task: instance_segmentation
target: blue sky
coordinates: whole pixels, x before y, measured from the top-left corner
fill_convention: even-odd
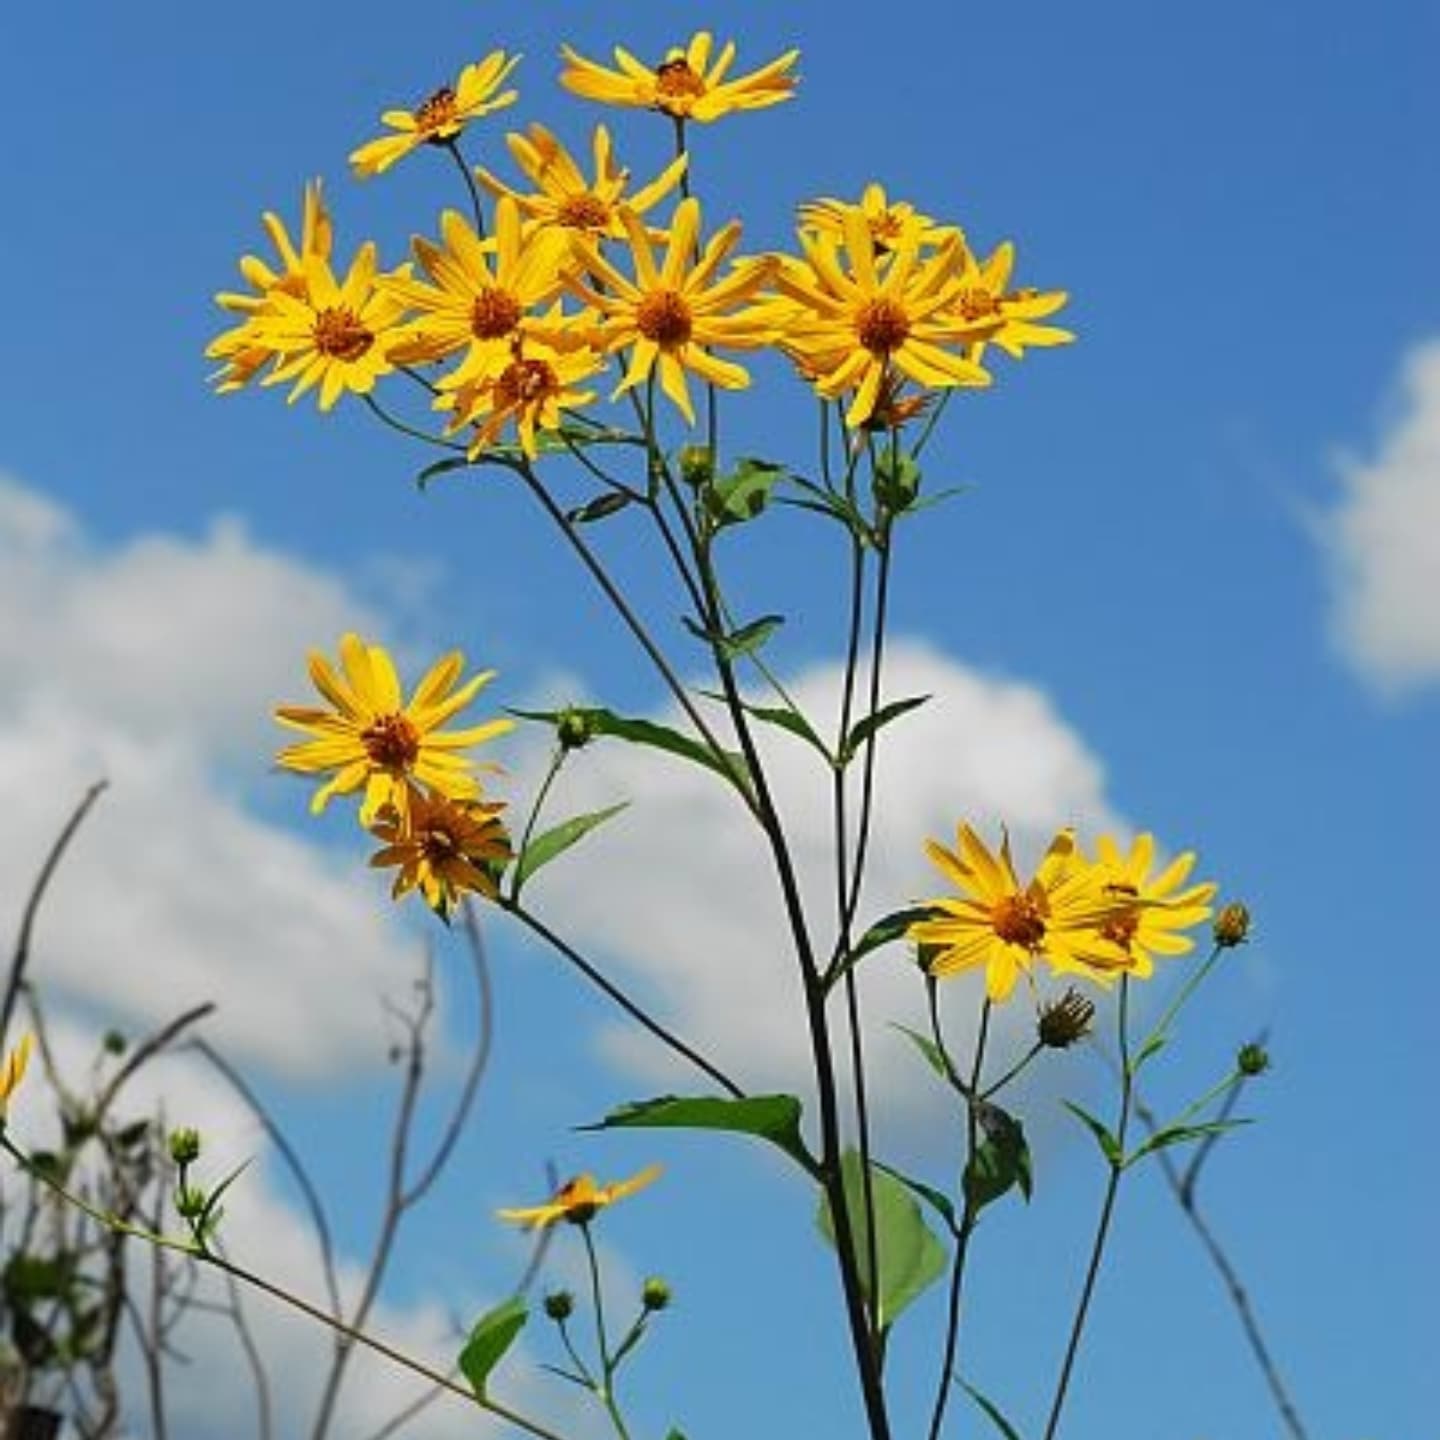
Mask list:
[[[1187,1023],[1175,1095],[1222,1068],[1234,1044],[1268,1028],[1276,1064],[1247,1107],[1259,1121],[1216,1156],[1207,1189],[1316,1440],[1419,1440],[1433,1428],[1436,1162],[1420,1138],[1440,989],[1423,940],[1440,760],[1440,213],[1431,160],[1440,15],[1417,0],[1357,12],[1329,4],[1011,8],[804,6],[352,5],[338,11],[258,0],[240,12],[185,5],[22,7],[0,19],[0,79],[13,122],[1,163],[0,325],[0,651],[13,682],[0,691],[0,923],[15,915],[48,839],[97,767],[116,781],[56,893],[48,966],[76,1029],[112,1014],[138,1026],[211,992],[224,1001],[220,1033],[311,1149],[351,1254],[364,1255],[387,1092],[376,993],[409,984],[416,932],[387,914],[346,824],[311,825],[301,787],[270,775],[269,702],[304,696],[303,652],[352,627],[383,635],[414,665],[455,644],[498,671],[494,705],[579,694],[658,713],[662,696],[520,494],[487,472],[415,491],[416,452],[351,406],[323,418],[270,392],[215,399],[201,354],[264,208],[294,216],[305,179],[325,175],[343,252],[375,234],[392,264],[456,193],[428,153],[363,186],[343,165],[386,107],[407,103],[496,45],[523,53],[520,103],[474,138],[471,157],[501,167],[506,125],[540,117],[578,147],[599,112],[553,86],[560,42],[601,58],[615,41],[650,56],[703,24],[740,42],[742,64],[801,47],[797,101],[699,133],[696,182],[712,216],[742,213],[752,247],[785,245],[793,204],[876,180],[989,244],[1017,240],[1022,283],[1068,288],[1079,344],[1004,367],[994,393],[957,402],[927,474],[968,491],[903,533],[896,595],[897,677],[954,693],[917,718],[891,774],[898,797],[882,870],[903,895],[930,884],[918,848],[971,807],[1031,835],[1072,818],[1150,827],[1254,907],[1258,931]],[[455,1171],[404,1247],[389,1318],[401,1329],[501,1293],[521,1254],[489,1212],[538,1192],[544,1162],[616,1176],[661,1157],[666,1179],[606,1223],[617,1265],[671,1276],[682,1299],[635,1383],[645,1432],[855,1433],[834,1296],[802,1186],[738,1143],[577,1136],[569,1127],[670,1082],[610,1032],[611,1015],[538,952],[499,929],[492,935],[500,1009],[496,1062]],[[663,1008],[767,1075],[784,1076],[787,1054],[743,1047],[771,1004],[762,957],[734,954],[765,923],[677,875],[647,896],[647,866],[724,854],[726,815],[678,781],[596,753],[566,799],[638,798],[629,827],[548,880],[545,900]],[[1152,1176],[1129,1192],[1068,1426],[1076,1440],[1245,1440],[1280,1433],[1230,1313],[1190,1234]],[[1034,1434],[1101,1177],[1037,1093],[1036,1204],[997,1215],[976,1273],[968,1372]],[[756,528],[734,570],[756,608],[790,614],[773,656],[808,693],[826,695],[839,640],[816,535],[779,516]],[[737,443],[804,462],[812,415],[799,386],[776,366],[734,412]],[[900,1150],[942,1181],[953,1138],[901,1057],[886,1072]],[[936,1305],[908,1319],[895,1371],[899,1413],[912,1416],[929,1392]],[[669,133],[649,116],[604,116],[639,175],[665,157]],[[290,1199],[268,1169],[257,1213],[282,1227]],[[535,745],[518,736],[502,754],[517,781],[534,772]],[[458,953],[436,957],[450,994],[464,977]],[[218,1118],[224,1101],[178,1070]],[[470,1433],[450,1410],[433,1434]],[[692,927],[684,957],[662,943]]]

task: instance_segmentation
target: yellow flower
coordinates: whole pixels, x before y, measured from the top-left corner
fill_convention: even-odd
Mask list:
[[[737,51],[733,42],[727,42],[711,64],[713,37],[706,31],[698,31],[685,47],[671,47],[660,65],[646,66],[621,46],[613,49],[618,70],[608,69],[577,54],[570,46],[561,47],[567,66],[560,77],[562,85],[578,95],[607,104],[654,109],[681,121],[709,122],[733,112],[767,107],[791,98],[797,81],[789,72],[800,54],[793,48],[753,73],[726,80]]]
[[[711,238],[696,261],[700,219],[699,201],[689,197],[677,207],[663,263],[659,265],[638,215],[628,207],[620,207],[620,218],[631,248],[635,280],[629,279],[601,255],[597,243],[577,236],[572,242],[574,257],[587,275],[571,275],[570,288],[600,314],[600,341],[608,354],[629,346],[629,365],[615,397],[644,382],[658,369],[661,388],[692,425],[695,418],[686,380],[687,370],[712,384],[734,389],[749,386],[749,374],[743,367],[715,356],[708,346],[753,349],[772,341],[775,315],[764,306],[735,310],[765,287],[772,269],[768,259],[749,257],[733,261],[726,278],[716,281],[716,273],[740,239],[741,224],[734,220]]]
[[[504,370],[459,386],[436,402],[453,410],[450,433],[468,423],[477,427],[468,452],[472,458],[496,443],[507,425],[513,424],[525,455],[532,460],[538,455],[537,431],[557,431],[563,423],[563,411],[585,407],[596,399],[594,391],[574,388],[604,367],[603,357],[582,342],[567,349],[559,345],[516,339]]]
[[[339,641],[343,677],[316,651],[308,657],[312,682],[334,709],[282,705],[274,711],[278,723],[313,737],[280,750],[276,762],[281,768],[305,774],[337,773],[313,796],[311,810],[319,814],[332,796],[364,791],[359,820],[368,827],[387,804],[404,814],[414,780],[451,799],[477,799],[481,789],[473,774],[474,761],[455,752],[475,746],[512,728],[512,722],[501,718],[465,730],[443,731],[440,727],[469,703],[495,672],[482,672],[455,688],[465,661],[459,650],[446,655],[430,669],[406,703],[391,657],[385,649],[350,632]]]
[[[850,427],[858,427],[871,417],[888,376],[896,372],[925,387],[986,386],[991,376],[973,360],[945,346],[972,338],[977,331],[950,306],[959,285],[954,273],[962,243],[957,233],[923,259],[918,230],[903,235],[896,250],[877,255],[866,217],[854,207],[842,215],[843,235],[800,232],[804,258],[784,257],[775,278],[775,287],[794,302],[794,318],[786,328],[783,347],[801,366],[821,395],[832,399],[854,389],[845,420]]]
[[[520,56],[508,57],[501,49],[464,68],[453,86],[442,86],[413,110],[397,109],[383,113],[381,123],[395,133],[380,136],[355,150],[349,158],[355,174],[363,178],[381,173],[423,144],[450,145],[469,123],[513,103],[519,94],[514,89],[495,94],[519,62]]]
[[[923,902],[938,913],[909,927],[908,937],[933,951],[927,963],[930,975],[946,976],[982,967],[990,1000],[1005,1001],[1022,972],[1028,976],[1034,961],[1044,956],[1055,967],[1096,977],[1131,967],[1130,955],[1097,929],[1125,908],[1103,892],[1098,874],[1077,851],[1073,831],[1062,829],[1053,839],[1034,877],[1022,884],[1011,860],[1008,836],[1003,836],[999,854],[993,854],[968,823],[959,825],[956,852],[930,840],[925,844],[928,857],[962,894]]]
[[[550,1200],[538,1206],[502,1209],[497,1212],[501,1218],[522,1223],[528,1228],[545,1228],[561,1220],[580,1225],[588,1224],[598,1211],[652,1183],[662,1171],[660,1166],[652,1165],[628,1179],[605,1186],[598,1186],[591,1174],[583,1174],[568,1181],[557,1190]]]
[[[625,236],[616,209],[622,201],[641,216],[677,187],[689,161],[683,154],[671,162],[655,180],[626,197],[630,171],[615,164],[608,129],[597,125],[593,138],[594,180],[588,180],[571,154],[545,126],[532,122],[526,134],[510,133],[506,142],[518,166],[537,188],[537,193],[521,194],[485,169],[477,167],[476,176],[493,195],[514,197],[526,219],[540,225],[560,227],[620,240]]]
[[[219,359],[242,353],[259,365],[273,356],[276,364],[260,383],[265,386],[295,381],[288,399],[291,403],[318,385],[320,409],[328,411],[345,392],[368,395],[378,379],[395,368],[386,356],[387,334],[403,314],[403,306],[377,285],[375,244],[367,242],[358,252],[343,282],[337,280],[327,260],[316,253],[303,258],[302,285],[272,288],[265,303],[240,326],[213,341],[206,354]],[[221,390],[235,388],[222,373]],[[407,273],[406,265],[394,274]]]
[[[0,1122],[3,1122],[6,1106],[25,1075],[33,1046],[33,1035],[27,1031],[6,1056],[0,1070]]]
[[[953,303],[957,314],[965,323],[982,328],[967,354],[978,363],[987,344],[994,344],[1013,358],[1021,358],[1026,347],[1051,347],[1073,342],[1074,333],[1061,327],[1036,323],[1060,310],[1069,300],[1066,291],[1007,290],[1016,254],[1012,242],[1004,242],[982,264],[967,252]]]
[[[555,232],[524,236],[520,207],[507,195],[497,203],[494,238],[482,240],[467,220],[455,210],[446,211],[441,220],[442,246],[417,236],[413,248],[421,267],[434,283],[402,277],[384,282],[391,299],[418,314],[394,332],[386,353],[398,364],[438,361],[465,348],[466,356],[445,383],[454,386],[484,379],[507,365],[513,340],[522,333],[532,310],[550,300],[562,286],[559,262],[566,253],[564,238]]]
[[[913,236],[921,245],[936,246],[961,233],[957,227],[939,225],[930,216],[920,213],[908,202],[890,201],[882,185],[872,182],[866,186],[858,204],[826,197],[799,206],[800,227],[817,234],[827,234],[841,240],[845,235],[845,216],[857,211],[865,220],[876,254],[895,250]]]
[[[333,246],[333,226],[323,200],[321,180],[316,179],[305,186],[299,246],[295,245],[283,221],[273,212],[265,211],[261,219],[278,256],[278,267],[255,255],[245,254],[238,263],[242,276],[252,287],[252,293],[220,292],[215,297],[217,304],[229,311],[250,317],[265,308],[276,290],[303,298],[306,294],[305,263],[310,256],[328,262]],[[221,335],[206,351],[208,357],[226,362],[214,377],[219,394],[234,390],[248,383],[275,352],[254,343],[243,324]]]
[[[1112,837],[1104,834],[1097,839],[1098,869],[1104,893],[1115,900],[1138,902],[1118,912],[1101,926],[1101,936],[1119,946],[1129,958],[1128,972],[1142,978],[1151,975],[1153,955],[1180,955],[1194,948],[1194,939],[1183,932],[1208,921],[1217,887],[1213,882],[1184,887],[1197,859],[1192,851],[1179,855],[1157,875],[1150,874],[1155,862],[1155,840],[1148,832],[1136,836],[1126,854]]]
[[[497,892],[496,880],[486,865],[504,865],[511,857],[508,833],[498,817],[504,805],[453,800],[435,789],[425,793],[412,788],[404,807],[389,807],[372,827],[372,833],[384,844],[369,860],[375,868],[399,867],[392,889],[392,898],[398,899],[417,888],[429,906],[443,917],[464,894],[477,893],[493,900]]]

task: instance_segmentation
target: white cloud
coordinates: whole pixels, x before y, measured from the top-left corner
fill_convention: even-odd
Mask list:
[[[600,742],[583,752],[563,782],[557,806],[568,814],[629,797],[632,807],[535,880],[531,902],[608,961],[678,1031],[751,1089],[808,1089],[803,1010],[772,870],[738,801],[692,766],[615,742]],[[1114,827],[1100,764],[1039,688],[968,669],[924,644],[894,644],[886,669],[888,698],[927,693],[935,697],[885,733],[878,770],[879,797],[862,922],[944,887],[922,854],[926,836],[951,840],[962,816],[994,833],[1005,822],[1020,854],[1033,859],[1061,823]],[[829,774],[814,752],[788,735],[765,731],[765,758],[784,812],[815,929],[833,936]],[[898,1120],[930,1113],[936,1087],[920,1082],[915,1059],[886,1022],[920,1023],[921,988],[897,946],[867,961],[861,972],[879,1100]],[[658,1084],[694,1086],[697,1076],[673,1068],[668,1052],[633,1027],[617,1025],[604,1035],[607,1052]],[[841,669],[828,664],[802,674],[790,689],[808,715],[835,714]],[[975,990],[958,981],[947,989],[970,1010]],[[1029,1026],[1022,1005],[1005,1010],[1008,1025]],[[970,1016],[956,1009],[955,1038],[963,1044]]]
[[[233,792],[265,782],[275,738],[268,713],[276,698],[304,691],[304,650],[353,626],[375,631],[375,618],[338,582],[249,539],[238,522],[220,521],[199,541],[152,534],[111,550],[92,545],[72,516],[33,492],[0,480],[0,875],[0,928],[13,935],[31,881],[61,825],[89,784],[102,776],[112,785],[71,848],[42,912],[33,974],[41,983],[103,1006],[124,1021],[153,1026],[200,999],[221,1006],[209,1033],[238,1059],[304,1078],[376,1061],[383,1052],[379,996],[408,982],[410,957],[377,883],[354,863],[360,847],[337,855],[247,812]]]
[[[1414,348],[1405,362],[1402,395],[1371,457],[1341,462],[1342,498],[1320,526],[1330,565],[1333,590],[1332,633],[1341,653],[1362,677],[1382,690],[1393,693],[1440,680],[1440,340]]]

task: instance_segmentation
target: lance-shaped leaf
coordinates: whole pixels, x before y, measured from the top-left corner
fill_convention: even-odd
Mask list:
[[[956,1383],[961,1386],[975,1403],[987,1416],[1006,1440],[1023,1440],[1018,1429],[1006,1418],[997,1405],[977,1389],[956,1376]]]
[[[566,518],[574,524],[587,524],[600,521],[620,512],[631,503],[632,497],[628,492],[618,491],[609,491],[567,511]]]
[[[1102,1122],[1078,1105],[1069,1101],[1063,1101],[1064,1106],[1081,1121],[1091,1133],[1108,1163],[1119,1166],[1123,1163],[1123,1156],[1119,1142],[1112,1132]]]
[[[479,1398],[484,1399],[490,1374],[512,1344],[528,1320],[528,1309],[523,1297],[515,1296],[489,1311],[476,1322],[458,1358],[458,1365]]]
[[[773,632],[784,623],[784,616],[770,613],[731,632],[719,633],[709,630],[688,617],[683,618],[686,628],[704,643],[715,646],[725,659],[733,660],[753,653],[761,648]]]
[[[1177,1144],[1189,1143],[1224,1134],[1233,1129],[1251,1123],[1248,1119],[1228,1119],[1192,1124],[1171,1125],[1157,1131],[1125,1158],[1124,1166],[1129,1167],[1147,1155]]]
[[[931,697],[927,694],[900,699],[889,703],[858,721],[851,729],[845,740],[840,752],[840,762],[847,765],[871,737],[883,727],[927,702]]]
[[[783,729],[808,743],[833,764],[833,759],[827,746],[801,711],[791,705],[775,706],[764,706],[741,699],[739,704],[746,714],[764,723]],[[705,690],[700,693],[720,704],[729,704],[728,697],[721,691]]]
[[[1014,1188],[1018,1188],[1027,1201],[1031,1198],[1033,1181],[1031,1159],[1021,1123],[1007,1112],[992,1104],[978,1103],[977,1117],[985,1135],[966,1165],[963,1180],[964,1190],[971,1212],[975,1214]]]
[[[897,1180],[944,1219],[952,1233],[959,1226],[954,1204],[949,1197],[938,1189],[878,1160],[871,1164]]]
[[[517,862],[515,881],[516,890],[523,886],[533,874],[573,846],[589,832],[627,808],[629,802],[621,802],[603,809],[578,815],[558,824],[531,838]]]
[[[827,978],[832,982],[873,951],[904,938],[912,926],[939,913],[933,906],[913,906],[892,912],[873,923],[861,937],[853,943],[847,955],[841,957],[841,962]]]
[[[898,1316],[945,1272],[948,1253],[922,1217],[918,1203],[905,1184],[872,1163],[869,1190],[873,1204],[875,1273],[872,1277],[869,1259],[872,1248],[867,1214],[864,1172],[859,1154],[848,1150],[842,1158],[842,1178],[862,1288],[875,1304],[880,1328],[887,1331]],[[833,1219],[827,1199],[822,1196],[816,1222],[829,1244],[835,1244]]]
[[[432,481],[444,474],[470,467],[472,463],[468,457],[462,454],[439,459],[425,466],[415,477],[416,486],[422,490],[426,489]]]
[[[580,1128],[592,1130],[611,1128],[672,1128],[710,1130],[752,1135],[777,1146],[813,1175],[816,1164],[805,1145],[800,1130],[801,1102],[789,1094],[771,1094],[735,1098],[719,1096],[684,1097],[664,1096],[620,1106],[598,1123]]]
[[[950,1067],[944,1054],[941,1049],[932,1038],[901,1024],[893,1023],[893,1028],[906,1036],[931,1068],[940,1078],[948,1081],[950,1077]]]
[[[603,707],[569,707],[559,711],[510,710],[510,714],[555,725],[567,717],[573,723],[584,726],[591,736],[606,736],[664,751],[702,766],[728,779],[749,786],[749,776],[744,757],[736,752],[717,750],[672,728],[646,719],[620,716]]]

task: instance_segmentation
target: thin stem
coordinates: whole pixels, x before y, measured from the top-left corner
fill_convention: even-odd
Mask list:
[[[1140,1054],[1144,1052],[1152,1040],[1166,1033],[1181,1010],[1214,967],[1223,952],[1223,947],[1216,944],[1205,961],[1188,979],[1139,1048]]]
[[[970,1239],[976,1228],[978,1213],[972,1198],[971,1187],[962,1180],[964,1200],[949,1283],[946,1326],[940,1370],[929,1430],[929,1440],[938,1440],[950,1396],[958,1348],[963,1289]],[[969,1096],[978,1096],[992,1008],[988,995],[982,1006],[968,1091]],[[966,1107],[967,1153],[966,1175],[979,1145],[978,1101],[972,1100]]]
[[[569,754],[565,746],[557,745],[551,757],[546,772],[538,789],[521,833],[519,846],[516,851],[517,856],[523,857],[528,848],[544,804]],[[518,902],[523,884],[519,864],[514,869],[510,892],[511,902]]]
[[[461,444],[450,442],[412,426],[392,415],[370,394],[364,394],[360,397],[374,415],[387,426],[408,437],[454,454],[463,455],[467,454],[467,447]]]
[[[615,1397],[614,1372],[615,1368],[608,1342],[603,1300],[603,1291],[598,1260],[589,1224],[582,1224],[580,1228],[586,1255],[595,1320],[597,1349],[601,1367],[602,1380],[597,1392],[608,1414],[620,1440],[630,1440]]]
[[[1044,1434],[1043,1440],[1052,1440],[1057,1433],[1071,1376],[1086,1322],[1108,1236],[1124,1166],[1125,1148],[1129,1124],[1133,1111],[1134,1077],[1128,1036],[1129,976],[1121,976],[1117,1024],[1121,1074],[1121,1100],[1119,1120],[1115,1130],[1118,1153],[1109,1159],[1109,1174],[1089,1260]]]
[[[1042,1042],[1036,1041],[1028,1051],[1005,1071],[1001,1077],[986,1087],[979,1097],[982,1101],[989,1099],[1019,1076],[1045,1048]]]
[[[655,1019],[546,924],[516,901],[502,896],[496,902],[502,910],[513,916],[560,955],[642,1027],[676,1053],[704,1072],[734,1098],[744,1098],[745,1092],[720,1069]]]
[[[482,240],[485,236],[486,230],[482,201],[469,166],[465,160],[459,145],[458,137],[452,137],[443,142],[443,148],[449,151],[462,176],[467,189],[477,234]]]

